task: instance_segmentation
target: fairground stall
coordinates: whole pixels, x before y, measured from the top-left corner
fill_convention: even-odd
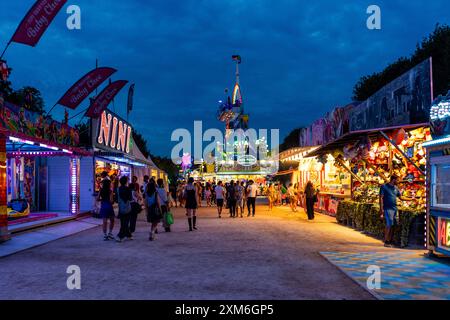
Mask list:
[[[431,251],[450,256],[450,90],[446,97],[439,96],[433,103],[430,116],[433,140],[423,144],[426,148],[428,161],[427,172],[428,199],[427,214],[427,248]]]
[[[343,168],[339,159],[335,159],[332,155],[328,154],[325,159],[306,156],[320,147],[315,147],[310,147],[294,148],[280,153],[280,170],[276,175],[277,180],[284,182],[286,184],[291,183],[296,186],[299,193],[303,194],[306,185],[310,180],[318,192],[318,201],[316,204],[315,210],[319,212],[334,216],[336,215],[337,208],[339,201],[345,200],[350,198],[350,174]],[[288,180],[279,178],[283,176],[288,176]],[[287,164],[290,169],[285,169]],[[301,206],[305,206],[302,200]]]
[[[92,119],[91,127],[92,133],[93,156],[82,158],[81,165],[82,172],[80,181],[81,187],[80,204],[82,209],[92,211],[96,206],[95,198],[101,187],[101,173],[105,171],[112,180],[125,176],[131,181],[132,176],[138,177],[138,182],[142,185],[144,176],[147,175],[156,179],[161,178],[167,183],[167,174],[158,168],[151,160],[145,157],[134,142],[133,137],[133,132],[131,124],[109,110],[105,110],[98,119]]]
[[[8,224],[8,232],[15,232],[44,223],[60,221],[73,218],[80,212],[79,197],[80,158],[91,155],[88,151],[78,148],[79,142],[79,132],[67,124],[67,117],[62,124],[42,115],[14,105],[4,101],[0,97],[0,127],[4,133],[1,140],[2,148],[6,151],[5,164],[2,168],[6,180],[0,184],[1,192],[4,197],[6,211],[2,217],[2,224]]]
[[[422,144],[430,139],[430,130],[427,124],[418,124],[399,127],[382,128],[375,130],[365,130],[352,132],[308,154],[309,157],[317,157],[328,162],[330,155],[335,159],[334,165],[347,172],[349,177],[351,201],[344,201],[338,204],[340,209],[337,213],[337,220],[362,230],[381,236],[383,229],[379,225],[381,221],[378,208],[380,187],[390,181],[390,177],[394,175],[400,177],[398,186],[404,198],[408,198],[408,201],[400,201],[399,206],[400,218],[409,221],[408,227],[414,218],[417,226],[412,228],[419,234],[413,236],[420,236],[420,231],[423,227],[423,219],[425,210],[426,198],[425,172],[426,168],[426,155]],[[399,239],[406,243],[409,239]]]

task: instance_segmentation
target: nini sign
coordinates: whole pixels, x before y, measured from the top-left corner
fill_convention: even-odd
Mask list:
[[[119,117],[112,113],[108,111],[104,111],[101,116],[99,121],[97,120],[98,125],[97,128],[97,134],[95,140],[95,146],[101,149],[105,149],[117,151],[125,153],[130,153],[132,131],[132,127],[126,122]]]

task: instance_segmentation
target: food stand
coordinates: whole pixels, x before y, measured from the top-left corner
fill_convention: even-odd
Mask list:
[[[342,166],[341,162],[329,154],[324,157],[317,159],[314,157],[307,157],[307,154],[317,149],[318,146],[312,147],[294,148],[286,151],[280,154],[280,160],[282,164],[285,163],[290,164],[294,163],[298,164],[298,168],[284,171],[280,171],[277,175],[292,174],[290,182],[297,186],[302,194],[309,180],[319,192],[318,195],[318,201],[315,205],[315,210],[319,212],[334,216],[336,215],[338,203],[343,200],[350,199],[351,194],[350,189],[351,180],[350,175]]]
[[[424,144],[428,161],[427,172],[427,197],[428,201],[427,210],[427,225],[426,240],[427,248],[431,253],[436,252],[450,257],[450,90],[446,97],[439,96],[433,103],[430,113],[430,119],[433,139]]]

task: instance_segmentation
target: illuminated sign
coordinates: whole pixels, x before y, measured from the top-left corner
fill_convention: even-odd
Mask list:
[[[450,92],[446,97],[440,96],[434,101],[432,106],[430,110],[430,119],[433,139],[450,135]]]
[[[440,217],[438,219],[438,233],[437,231],[438,237],[438,247],[439,247],[446,250],[450,250],[450,220]]]
[[[101,116],[99,120],[96,120],[98,124],[97,129],[97,133],[95,141],[95,145],[100,148],[106,148],[110,150],[117,151],[125,153],[130,153],[131,144],[132,130],[131,126],[123,120],[117,116],[108,111],[104,111]]]
[[[245,156],[240,156],[237,161],[238,164],[242,166],[252,166],[256,164],[257,162],[257,160],[255,156],[249,155],[243,155]]]

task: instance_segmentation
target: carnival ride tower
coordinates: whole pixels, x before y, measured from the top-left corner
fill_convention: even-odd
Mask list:
[[[239,66],[241,63],[241,57],[238,55],[233,55],[232,58],[236,65],[236,78],[234,87],[232,93],[231,97],[227,95],[225,98],[225,101],[219,101],[219,108],[217,113],[217,117],[220,121],[225,123],[226,134],[227,136],[228,130],[235,129],[244,129],[244,130],[248,128],[248,115],[244,114],[243,102],[241,90],[240,85],[240,79]],[[228,94],[228,90],[225,90],[226,94]]]

